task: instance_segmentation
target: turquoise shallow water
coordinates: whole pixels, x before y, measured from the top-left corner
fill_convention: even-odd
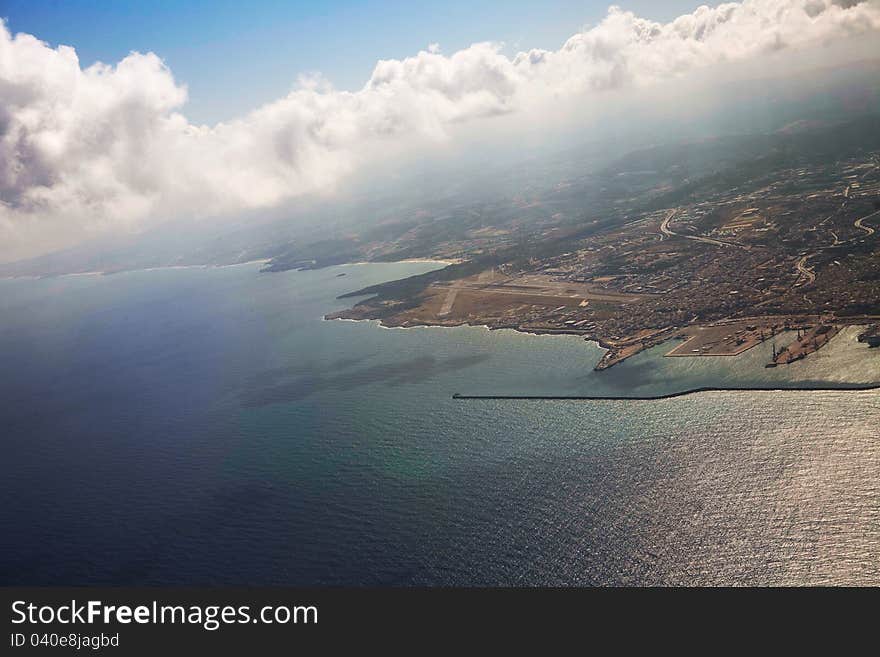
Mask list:
[[[577,402],[453,401],[451,394],[655,394],[693,387],[880,382],[880,352],[859,345],[850,329],[813,357],[785,368],[763,369],[768,344],[735,358],[662,358],[666,344],[601,374],[591,371],[602,350],[576,337],[536,336],[471,327],[387,330],[372,322],[326,322],[322,315],[345,306],[337,294],[431,268],[427,262],[345,266],[316,271],[260,274],[257,266],[145,271],[115,275],[0,281],[0,421],[4,463],[0,525],[0,577],[4,583],[373,584],[880,583],[880,437],[880,392],[712,393],[657,402]]]

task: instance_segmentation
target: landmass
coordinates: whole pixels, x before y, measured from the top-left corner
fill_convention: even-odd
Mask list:
[[[769,340],[774,343],[769,368],[799,361],[831,342],[843,325],[866,325],[863,343],[876,345],[880,308],[880,119],[873,116],[846,124],[801,130],[794,128],[772,136],[724,140],[635,152],[579,186],[586,208],[576,220],[562,219],[555,210],[569,206],[553,194],[521,202],[524,215],[540,214],[542,221],[502,220],[465,231],[458,237],[413,254],[457,259],[453,265],[422,275],[354,291],[344,297],[368,296],[349,308],[326,317],[379,320],[387,327],[477,325],[538,333],[574,334],[597,342],[607,350],[595,369],[606,369],[646,349],[676,338],[681,340],[666,353],[669,357],[734,356]],[[399,241],[374,248],[385,257],[401,246]],[[570,190],[562,179],[556,189]]]

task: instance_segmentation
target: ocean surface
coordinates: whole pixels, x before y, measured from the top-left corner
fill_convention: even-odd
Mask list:
[[[648,395],[702,386],[811,385],[880,382],[880,350],[856,343],[856,329],[847,329],[819,353],[791,366],[767,370],[769,342],[736,358],[662,358],[669,344],[651,350],[603,373],[591,370],[603,351],[574,336],[536,336],[476,327],[383,329],[374,322],[323,321],[324,314],[347,306],[335,296],[363,286],[432,269],[429,262],[340,266],[316,271],[264,274],[258,264],[0,281],[0,584],[384,585],[799,584],[880,584],[880,392],[715,392],[660,401],[546,401],[452,400],[452,393],[501,394]]]

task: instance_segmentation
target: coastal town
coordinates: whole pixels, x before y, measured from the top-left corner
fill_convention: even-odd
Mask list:
[[[874,150],[831,161],[798,161],[796,166],[755,166],[744,174],[727,172],[695,183],[672,204],[644,209],[643,197],[638,194],[615,207],[617,222],[581,233],[554,225],[531,237],[534,247],[484,248],[463,265],[452,265],[439,276],[426,276],[419,284],[382,286],[358,292],[376,295],[330,317],[377,319],[390,326],[473,324],[531,332],[572,334],[596,341],[607,350],[595,369],[606,369],[644,350],[677,338],[667,357],[734,356],[769,340],[773,341],[771,368],[799,361],[830,343],[844,325],[863,326],[860,341],[868,348],[877,345],[880,319],[880,151]],[[659,198],[676,196],[675,190],[660,189]]]

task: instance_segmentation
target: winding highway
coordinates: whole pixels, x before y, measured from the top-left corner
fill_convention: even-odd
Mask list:
[[[723,247],[741,247],[741,245],[717,240],[701,236],[679,234],[672,231],[669,225],[671,221],[678,212],[678,209],[671,209],[666,215],[660,226],[661,233],[666,237],[679,237],[718,246]]]
[[[814,271],[806,266],[807,260],[813,255],[804,255],[796,264],[796,268],[799,274],[806,277],[808,279],[806,284],[812,284],[816,279],[816,275]]]
[[[671,221],[678,213],[680,209],[676,208],[668,211],[659,227],[663,239],[670,237],[679,237],[722,247],[738,247],[747,248],[735,243],[725,242],[702,236],[687,235],[674,232],[670,226]],[[807,266],[807,261],[816,254],[803,255],[796,263],[796,271],[799,276],[797,285],[811,285],[816,281],[817,275],[813,269]],[[855,227],[865,232],[867,237],[875,234],[876,229],[864,223],[866,221],[880,215],[880,209],[870,214],[860,218],[853,223]],[[841,241],[836,233],[832,232],[834,243],[827,247],[821,247],[820,250],[839,248],[858,239],[857,237]],[[851,187],[847,186],[844,195],[844,201],[841,210],[846,206]],[[803,283],[799,283],[801,279],[805,279]]]
[[[678,211],[677,209],[673,209],[668,212],[661,224],[660,227],[661,234],[666,237],[673,237],[677,234],[673,232],[669,228],[669,224],[672,218],[676,215]]]
[[[864,225],[863,222],[868,219],[870,219],[880,214],[880,210],[859,219],[854,222],[854,226],[866,232],[869,236],[875,233],[875,229],[869,226]]]

